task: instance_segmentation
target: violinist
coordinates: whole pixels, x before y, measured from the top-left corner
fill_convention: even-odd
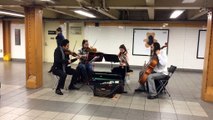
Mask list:
[[[119,74],[122,76],[122,79],[124,83],[126,72],[130,71],[129,70],[128,55],[127,49],[126,48],[124,44],[123,44],[121,45],[120,45],[119,49],[120,51],[118,55],[118,57],[120,61],[120,63],[119,67],[116,67],[112,69],[112,73]]]
[[[82,43],[82,47],[79,51],[79,55],[81,56],[80,61],[77,68],[81,75],[82,80],[87,81],[88,83],[89,79],[91,79],[93,71],[93,68],[91,63],[87,60],[89,52],[90,52],[89,44],[88,40],[83,40]]]
[[[53,74],[59,76],[59,80],[55,93],[59,95],[63,95],[62,91],[60,90],[64,88],[65,81],[67,76],[67,74],[72,75],[72,79],[68,88],[70,90],[75,90],[80,89],[74,86],[76,85],[74,85],[77,81],[78,76],[78,72],[74,69],[70,67],[67,67],[69,66],[67,65],[72,63],[72,60],[69,59],[69,54],[66,54],[67,49],[68,51],[69,45],[69,41],[66,39],[61,42],[61,46],[60,46],[55,49],[54,55],[54,59],[53,70],[52,69]]]
[[[152,73],[148,75],[147,79],[149,91],[147,92],[149,92],[147,98],[150,99],[154,99],[158,97],[157,94],[155,83],[155,79],[159,79],[163,78],[168,74],[167,67],[167,56],[165,51],[161,49],[160,44],[157,42],[153,42],[155,43],[151,44],[152,56],[157,56],[158,60],[158,64],[157,65],[154,69]],[[146,91],[145,86],[144,84],[140,84],[139,88],[135,89],[135,92],[144,92]],[[140,74],[143,74],[143,72],[140,72]]]

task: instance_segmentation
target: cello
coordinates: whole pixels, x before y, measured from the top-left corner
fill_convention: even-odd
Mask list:
[[[159,61],[157,55],[153,55],[152,57],[146,66],[145,65],[144,72],[140,75],[138,83],[139,82],[140,84],[144,84],[147,80],[148,77],[152,72],[157,65]],[[168,47],[168,43],[164,43],[166,44],[162,47],[161,48],[161,49],[165,49],[163,48]]]
[[[140,84],[144,84],[147,80],[148,77],[152,72],[157,65],[158,63],[158,59],[157,55],[152,55],[154,56],[150,59],[149,63],[145,66],[145,72],[144,70],[143,74],[140,75],[138,83],[139,82]]]

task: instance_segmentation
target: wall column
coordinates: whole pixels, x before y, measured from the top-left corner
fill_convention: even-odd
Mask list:
[[[26,87],[29,88],[37,88],[41,87],[43,82],[42,79],[43,79],[42,74],[42,46],[43,34],[43,24],[42,17],[43,11],[41,7],[25,7],[25,24],[26,42]]]
[[[9,21],[3,21],[3,50],[4,48],[3,52],[4,50],[3,56],[3,60],[6,61],[10,61],[11,59],[11,38],[10,40],[11,36],[10,38],[11,34],[9,33],[11,33],[10,29],[11,25],[11,22]]]
[[[213,25],[212,12],[212,8],[208,14],[207,29],[206,45],[204,61],[203,77],[202,86],[202,98],[204,101],[208,101],[213,102]]]

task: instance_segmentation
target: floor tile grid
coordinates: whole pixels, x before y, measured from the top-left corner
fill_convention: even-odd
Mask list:
[[[2,95],[1,98],[1,105],[4,106],[13,106],[14,105],[19,106],[26,103],[28,101],[27,98],[29,98],[25,95],[27,94],[26,90],[22,90],[19,92],[18,93],[16,88],[13,92],[16,93],[17,91],[17,94],[13,94],[9,97],[7,96],[6,98],[5,95]],[[27,99],[24,99],[25,98]]]
[[[75,101],[73,102],[76,103],[81,103],[85,104],[75,115],[74,113],[73,120],[84,119],[91,119],[94,114],[98,109],[100,106],[96,109],[92,115],[88,116],[83,115],[79,114],[86,108],[87,105],[93,104],[89,102],[93,99],[91,96],[88,96],[92,94],[91,92],[84,92],[86,93],[81,95],[83,96],[81,96]],[[104,101],[103,99],[102,102],[100,103],[101,105]],[[83,100],[80,99],[83,98]]]
[[[175,72],[178,74],[174,76],[176,77],[172,77],[172,81],[170,81],[168,87],[170,91],[170,87],[171,89],[171,94],[173,91],[175,92],[180,93],[182,94],[179,97],[178,94],[173,98],[174,95],[172,94],[172,99],[174,100],[185,101],[183,102],[187,103],[187,109],[189,109],[191,115],[193,110],[197,107],[198,111],[200,111],[204,110],[204,113],[207,109],[208,115],[209,114],[211,110],[208,110],[209,107],[206,107],[205,105],[208,103],[200,104],[201,108],[203,109],[201,109],[197,106],[193,107],[191,107],[188,104],[189,100],[191,102],[195,102],[199,103],[202,102],[198,96],[199,94],[196,93],[200,93],[200,86],[198,87],[196,87],[196,84],[200,84],[200,81],[195,79],[199,79],[201,78],[200,76],[202,75],[195,74],[195,77],[193,73],[189,75],[188,73],[186,74],[183,72]],[[194,116],[188,115],[189,118],[195,120]],[[177,114],[178,118],[180,117],[178,116],[185,116],[183,115]],[[185,84],[182,83],[181,80],[184,80],[185,82]],[[177,87],[178,87],[177,91],[175,91],[174,90],[173,87],[176,89]],[[188,89],[189,86],[191,86],[193,87]],[[196,120],[200,120],[198,117]],[[172,84],[175,82],[177,84]],[[144,97],[146,96],[142,96],[140,97]],[[202,120],[206,120],[205,118]],[[202,108],[204,106],[204,107],[205,109]],[[174,86],[177,86],[176,88]],[[188,94],[191,93],[191,95]],[[196,77],[198,76],[199,78]],[[189,79],[188,81],[186,80]],[[182,99],[180,98],[183,97]],[[184,78],[185,76],[185,80]],[[9,83],[8,81],[7,83]],[[201,116],[200,114],[199,116]],[[180,120],[182,120],[181,118]],[[45,100],[45,97],[44,98]],[[161,109],[161,106],[160,107]]]
[[[156,111],[156,112],[168,112],[168,113],[174,113],[174,112],[171,112],[173,111],[176,110],[175,113],[177,113],[177,114],[179,113],[179,114],[188,114],[191,115],[191,113],[190,113],[191,111],[189,111],[189,108],[186,106],[186,104],[185,104],[185,107],[187,107],[186,109],[188,110],[187,113],[180,113],[177,111],[177,109],[174,109],[175,108],[175,105],[173,104],[173,107],[172,110],[170,110],[169,111],[167,110],[167,111],[163,111],[163,110],[161,110],[162,107],[160,106],[160,110],[156,111],[156,109],[155,110],[153,109],[153,110],[147,110],[147,109],[144,109],[148,111]],[[121,108],[124,107],[124,108],[130,108],[130,106],[128,106],[126,107],[126,106],[118,106],[119,104],[122,104],[122,102],[120,102],[120,100],[117,101],[115,107],[121,107]],[[148,102],[148,100],[146,100],[145,108],[146,108],[147,105],[151,104]],[[132,102],[133,99],[131,100],[131,104],[134,104]],[[88,101],[86,103],[88,104]],[[81,97],[79,99],[81,99]],[[129,97],[132,98],[132,97]],[[75,102],[78,103],[78,102]],[[153,106],[153,103],[152,103]],[[128,103],[130,105],[129,103]],[[92,97],[92,96],[91,96]],[[119,102],[118,101],[119,101]],[[149,103],[149,104],[148,104]],[[159,104],[159,103],[158,104]],[[201,106],[200,106],[201,107]],[[204,113],[205,113],[205,112]]]

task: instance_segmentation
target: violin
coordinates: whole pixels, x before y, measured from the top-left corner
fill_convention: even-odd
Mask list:
[[[84,49],[86,52],[86,54],[82,56],[81,55],[81,59],[85,60],[87,63],[91,63],[97,60],[98,58],[103,57],[103,56],[102,52],[97,52],[97,49],[92,47],[87,47],[89,48],[84,48]]]
[[[86,52],[92,52],[96,53],[97,51],[97,49],[93,47],[96,43],[97,41],[97,39],[91,47],[86,48]]]
[[[78,55],[77,53],[73,52],[72,52],[69,50],[64,50],[64,53],[67,55],[71,55],[75,57],[79,56]],[[78,58],[73,58],[72,60],[71,58],[71,63],[72,63],[78,60]]]
[[[127,58],[126,54],[127,56],[127,52],[122,53],[120,52],[118,56],[121,62],[127,64],[128,64]]]
[[[67,55],[71,55],[75,57],[79,56],[78,55],[78,54],[69,50],[64,50],[64,53]]]
[[[93,53],[97,52],[97,49],[92,47],[89,47],[85,49],[87,53],[88,52],[95,52]]]

